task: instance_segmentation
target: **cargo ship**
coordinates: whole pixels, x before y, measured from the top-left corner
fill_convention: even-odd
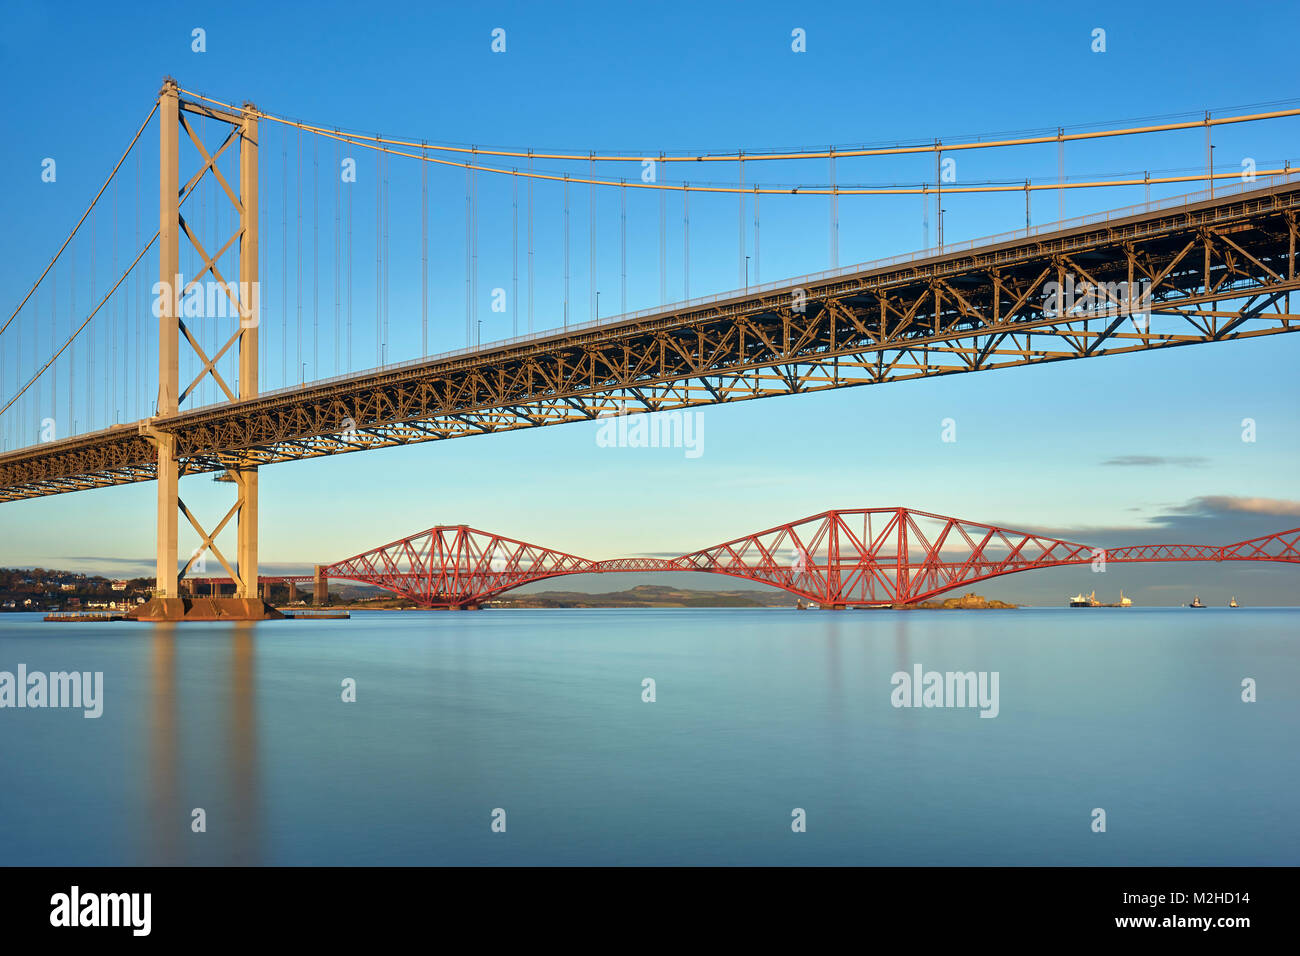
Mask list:
[[[1187,606],[1194,608],[1203,608],[1206,606],[1200,601],[1199,595],[1195,595],[1192,603]]]
[[[1124,595],[1122,591],[1120,593],[1120,599],[1118,603],[1110,604],[1105,604],[1097,600],[1094,589],[1088,596],[1084,596],[1080,593],[1070,600],[1069,607],[1132,607],[1132,600]]]

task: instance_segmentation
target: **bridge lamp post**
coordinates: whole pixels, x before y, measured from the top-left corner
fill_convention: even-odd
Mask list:
[[[599,308],[599,300],[600,292],[598,289],[595,294],[596,296],[595,304],[596,302],[595,319],[599,320],[600,315]]]
[[[749,264],[750,256],[746,254],[745,259],[745,291],[747,295],[748,289],[748,282]]]
[[[938,241],[938,246],[940,250],[942,250],[943,244],[943,214],[947,211],[941,207],[939,211],[937,227]]]

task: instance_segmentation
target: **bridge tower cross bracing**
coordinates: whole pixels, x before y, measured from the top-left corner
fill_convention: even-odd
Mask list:
[[[167,77],[159,96],[160,141],[159,274],[162,292],[156,298],[159,323],[159,386],[155,418],[176,416],[181,404],[204,378],[211,376],[228,400],[245,399],[258,395],[258,336],[260,321],[258,258],[258,121],[251,103],[240,113],[181,100],[176,82]],[[226,456],[226,479],[236,487],[236,502],[209,534],[178,496],[179,467],[174,435],[154,427],[154,419],[145,419],[139,430],[156,446],[157,508],[156,598],[179,598],[179,582],[204,552],[211,550],[235,583],[236,598],[258,597],[258,480],[256,464],[237,453]],[[216,179],[238,214],[238,232],[209,254],[181,214],[181,202],[206,174]],[[237,323],[224,347],[209,357],[183,321],[181,303],[208,273],[229,300]],[[228,125],[231,129],[223,144],[211,153],[184,116],[190,112]],[[201,545],[178,574],[179,516],[184,515],[201,537]],[[183,130],[193,142],[204,164],[181,188],[180,179],[180,135]],[[179,349],[182,336],[194,350],[203,368],[194,382],[181,389]],[[184,234],[204,264],[198,275],[183,280],[180,271],[180,236]],[[232,143],[238,142],[238,195],[230,187],[216,162]],[[233,568],[214,541],[232,518],[236,521],[237,545]],[[238,238],[238,274],[233,283],[226,281],[218,265],[222,250]],[[234,391],[217,370],[218,357],[235,347],[238,372]],[[201,296],[206,304],[216,297]]]

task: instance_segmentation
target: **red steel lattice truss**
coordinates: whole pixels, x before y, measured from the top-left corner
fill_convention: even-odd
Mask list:
[[[723,574],[773,586],[829,608],[911,605],[976,582],[1031,569],[1107,562],[1268,561],[1300,564],[1300,527],[1228,545],[1156,544],[1108,549],[897,507],[829,511],[671,559],[639,558],[593,560],[463,526],[439,526],[322,568],[322,578],[341,578],[380,586],[426,607],[472,608],[495,596],[528,583],[569,574],[629,572],[694,571]]]

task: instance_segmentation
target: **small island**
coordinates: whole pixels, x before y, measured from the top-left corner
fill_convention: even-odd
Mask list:
[[[941,601],[931,601],[921,602],[910,606],[923,609],[1013,609],[1019,606],[988,598],[971,592],[959,597],[945,599]]]

